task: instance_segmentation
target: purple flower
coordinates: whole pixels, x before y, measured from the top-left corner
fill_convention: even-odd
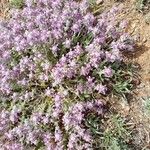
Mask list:
[[[77,23],[73,25],[71,29],[75,32],[73,33],[75,33],[79,32],[81,27],[80,28],[80,24],[79,26]]]
[[[56,55],[58,51],[58,47],[59,46],[55,45],[51,48],[54,55]]]
[[[66,48],[70,48],[71,44],[71,40],[67,39],[66,39],[64,43],[64,45]]]
[[[97,84],[99,85],[96,85],[95,90],[96,90],[100,93],[105,95],[107,90],[107,87],[101,84]]]
[[[111,68],[109,67],[104,67],[103,71],[101,72],[105,75],[104,76],[109,78],[113,76],[113,72]]]
[[[113,71],[111,68],[112,63],[119,63],[123,60],[122,51],[132,51],[134,44],[130,36],[124,32],[124,28],[125,24],[122,22],[119,27],[115,20],[115,15],[118,10],[115,8],[98,16],[93,15],[89,10],[89,2],[86,0],[80,2],[73,0],[26,0],[25,5],[22,9],[18,9],[13,11],[10,19],[0,24],[0,102],[2,105],[0,112],[0,121],[1,141],[0,145],[1,149],[7,149],[11,150],[15,149],[22,150],[32,145],[32,149],[36,149],[39,142],[44,144],[42,148],[52,150],[62,150],[67,147],[68,150],[77,149],[93,149],[92,145],[93,141],[92,135],[85,125],[88,113],[94,113],[98,117],[103,114],[103,105],[101,101],[97,100],[89,100],[89,98],[95,96],[96,93],[102,94],[106,94],[107,90],[106,85],[98,84],[97,71],[105,61],[109,67],[105,67],[101,73],[111,81],[113,76]],[[77,101],[80,99],[87,99],[84,101]],[[68,139],[65,138],[67,134]]]
[[[82,66],[81,69],[81,70],[80,74],[86,76],[88,75],[91,69],[91,65],[90,64],[86,64],[86,66]]]

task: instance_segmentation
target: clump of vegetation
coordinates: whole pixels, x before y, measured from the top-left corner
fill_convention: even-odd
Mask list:
[[[144,110],[145,114],[149,116],[150,114],[150,97],[146,97],[148,98],[143,98],[144,102]]]
[[[132,137],[132,132],[130,126],[123,118],[118,115],[111,115],[110,118],[105,119],[101,120],[97,118],[95,118],[91,116],[86,120],[87,122],[87,124],[90,130],[92,131],[94,139],[96,139],[93,141],[95,141],[93,145],[94,149],[101,149],[101,148],[105,150],[116,150],[129,149],[129,144]]]
[[[110,123],[109,121],[108,126],[105,132],[104,133],[104,137],[103,141],[106,149],[115,150],[129,149],[129,143],[131,139],[131,130],[130,130],[128,125],[126,124],[128,123],[124,121],[126,120],[117,115],[115,115],[110,119]]]
[[[18,8],[22,8],[24,5],[24,0],[10,0],[9,2],[12,7]]]
[[[124,61],[124,53],[134,51],[134,42],[130,36],[125,32],[126,26],[125,22],[118,23],[115,19],[116,13],[119,13],[117,7],[113,7],[110,11],[103,13],[99,16],[95,16],[89,10],[90,4],[85,0],[79,2],[72,0],[50,0],[38,1],[27,0],[23,9],[16,9],[13,13],[11,19],[7,22],[2,22],[0,28],[0,63],[0,78],[1,82],[0,87],[0,102],[1,106],[0,113],[0,124],[1,148],[11,150],[16,149],[21,150],[30,147],[37,149],[69,150],[74,149],[93,149],[94,140],[92,134],[97,125],[97,118],[99,122],[104,114],[104,108],[103,99],[110,94],[126,95],[131,90],[133,77],[131,72]],[[86,118],[95,119],[92,132],[90,129],[91,127],[85,122]],[[123,131],[122,127],[116,130],[120,137]],[[114,142],[119,142],[117,137]]]
[[[144,12],[145,11],[146,12],[150,10],[150,0],[135,0],[137,1],[136,4],[137,8],[140,12]]]

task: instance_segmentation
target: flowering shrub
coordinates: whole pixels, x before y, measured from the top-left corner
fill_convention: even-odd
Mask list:
[[[39,148],[43,147],[48,149],[57,150],[66,149],[70,150],[79,149],[92,149],[92,137],[89,131],[84,124],[86,116],[90,113],[95,113],[95,115],[100,116],[103,114],[103,102],[96,100],[116,90],[117,80],[125,78],[129,74],[123,74],[122,64],[123,60],[123,52],[132,51],[134,44],[132,40],[128,34],[124,32],[126,24],[125,22],[118,23],[115,19],[117,11],[116,7],[109,11],[104,13],[99,16],[94,16],[89,10],[89,5],[87,1],[77,2],[73,0],[66,1],[64,0],[35,0],[37,1],[28,0],[25,2],[26,6],[21,10],[15,10],[12,14],[11,19],[7,22],[2,22],[0,29],[0,81],[0,94],[1,96],[0,101],[1,105],[0,112],[1,147],[10,150],[16,149],[21,150],[29,147]]]

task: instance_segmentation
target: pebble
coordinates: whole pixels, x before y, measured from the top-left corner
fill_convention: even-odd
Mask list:
[[[97,0],[96,3],[98,5],[103,3],[105,1],[101,0]]]
[[[150,24],[150,13],[149,13],[145,16],[145,20],[147,24]]]
[[[148,42],[147,41],[147,38],[144,37],[142,41],[144,43]]]

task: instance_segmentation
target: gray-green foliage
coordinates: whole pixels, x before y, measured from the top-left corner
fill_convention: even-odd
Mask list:
[[[128,129],[127,127],[124,119],[117,115],[114,115],[110,120],[110,126],[104,133],[104,138],[103,140],[105,148],[109,150],[128,150],[129,148],[127,144],[128,140],[131,138],[131,134]]]
[[[150,7],[150,0],[136,0],[136,6],[139,11],[144,11],[145,9],[149,9]]]
[[[93,148],[94,146],[96,150],[102,149],[103,148],[105,150],[129,150],[128,143],[131,137],[131,133],[127,125],[127,124],[123,118],[118,115],[112,115],[107,121],[107,119],[102,120],[98,118],[94,117],[94,115],[92,116],[88,116],[88,118],[86,120],[86,125],[90,130],[93,134],[93,137],[95,137],[95,142]]]
[[[9,1],[11,6],[17,8],[22,8],[24,4],[24,0],[11,0]]]
[[[146,98],[143,98],[144,102],[144,112],[146,115],[150,115],[150,96]]]

